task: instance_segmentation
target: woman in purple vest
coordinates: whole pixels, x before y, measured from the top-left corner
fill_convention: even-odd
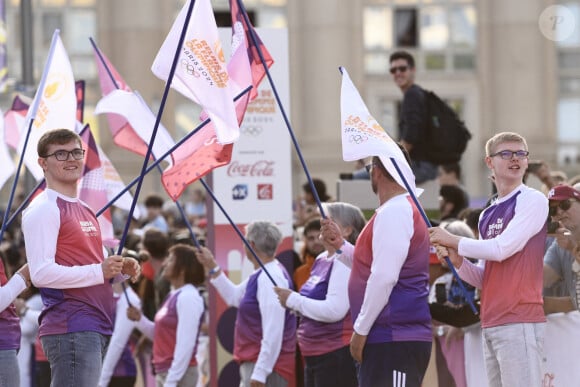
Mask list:
[[[298,293],[282,288],[275,288],[282,306],[297,312],[300,316],[298,332],[298,341],[305,360],[305,387],[339,386],[343,387],[358,386],[354,362],[350,354],[349,345],[353,330],[348,298],[348,283],[351,269],[337,259],[343,254],[352,254],[352,250],[358,236],[366,223],[363,213],[359,208],[347,203],[323,203],[325,213],[340,226],[344,239],[349,242],[344,244],[340,252],[330,245],[325,245],[326,250],[317,257],[313,265],[310,277]]]
[[[171,282],[171,290],[155,316],[154,323],[142,315],[138,308],[132,307],[127,308],[127,316],[132,320],[137,322],[136,327],[145,335],[153,340],[153,357],[152,361],[156,376],[157,386],[193,387],[197,385],[198,374],[196,358],[197,341],[204,312],[204,302],[196,287],[203,284],[205,280],[205,273],[203,267],[196,257],[194,248],[184,244],[177,244],[170,248],[168,257],[164,262],[163,276]]]
[[[20,320],[13,302],[20,293],[30,286],[30,277],[27,263],[13,275],[8,281],[2,259],[0,259],[0,387],[20,386],[18,366],[17,353],[20,347],[21,332],[20,325]]]

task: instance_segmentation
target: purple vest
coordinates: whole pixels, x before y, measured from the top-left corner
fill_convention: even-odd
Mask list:
[[[320,322],[304,316],[301,316],[298,331],[298,340],[302,354],[305,356],[316,356],[331,352],[341,348],[349,344],[353,331],[353,326],[350,313],[347,312],[343,319],[337,321],[332,323]],[[300,294],[311,299],[318,300],[322,300],[326,299],[331,271],[334,264],[334,259],[326,257],[316,259],[312,268],[310,276],[308,280],[300,290]]]
[[[20,348],[21,330],[19,317],[17,316],[15,307],[12,302],[7,308],[0,312],[0,350],[11,350]],[[3,263],[0,258],[0,285],[3,286],[8,282]]]
[[[249,277],[245,292],[239,305],[235,324],[234,351],[234,358],[238,363],[247,362],[256,362],[258,358],[260,350],[260,344],[263,335],[261,321],[262,319],[257,298],[258,278],[262,272],[262,268]],[[274,366],[274,370],[287,380],[291,380],[294,370],[294,361],[296,345],[296,318],[286,309],[282,345],[280,354]],[[288,282],[288,287],[292,289],[292,282],[289,275],[282,265],[278,264]]]
[[[428,230],[419,212],[408,197],[409,204],[413,209],[413,219],[414,229],[406,259],[400,271],[398,280],[391,292],[388,302],[378,315],[368,335],[367,343],[379,343],[405,341],[432,341],[431,322],[431,317],[428,304],[428,264],[430,247]],[[370,275],[371,265],[375,259],[387,261],[391,258],[387,255],[380,257],[374,257],[372,250],[373,228],[376,212],[369,221],[357,239],[353,256],[353,263],[349,280],[349,297],[353,322],[357,318],[363,303],[367,281]],[[395,239],[391,243],[398,243]]]

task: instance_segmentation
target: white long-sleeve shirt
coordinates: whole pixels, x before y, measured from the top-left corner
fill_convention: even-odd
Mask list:
[[[2,311],[8,307],[18,296],[19,294],[27,288],[26,282],[24,280],[20,275],[16,274],[12,276],[4,286],[0,287],[0,311]]]
[[[257,298],[262,319],[262,328],[263,336],[260,345],[260,352],[250,379],[265,383],[266,379],[273,369],[280,354],[282,344],[285,319],[285,309],[281,306],[273,289],[273,285],[265,273],[262,272],[258,277],[257,282]],[[248,281],[247,279],[238,285],[236,285],[222,272],[219,276],[211,280],[212,285],[216,288],[226,303],[231,306],[239,306],[241,300],[244,295]],[[286,287],[287,281],[281,269],[277,260],[264,264],[266,269],[280,287]]]
[[[98,385],[100,387],[107,387],[109,383],[118,362],[126,346],[132,332],[137,323],[127,318],[127,310],[128,306],[127,297],[129,298],[131,305],[139,309],[141,308],[141,301],[137,295],[130,286],[126,286],[126,296],[123,292],[113,294],[117,299],[115,321],[114,328],[104,360]]]
[[[349,310],[348,293],[348,282],[350,274],[350,269],[343,263],[335,259],[335,261],[332,267],[328,284],[328,289],[324,300],[317,300],[306,297],[296,292],[292,292],[287,299],[286,305],[291,309],[296,311],[302,315],[317,321],[329,323],[335,322],[341,320]],[[326,259],[328,253],[324,252],[316,258],[319,259]]]

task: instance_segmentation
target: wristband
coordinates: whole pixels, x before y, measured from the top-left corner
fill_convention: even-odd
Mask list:
[[[211,276],[215,276],[214,275],[219,273],[221,271],[221,267],[217,265],[215,267],[210,270],[209,270],[208,274]]]

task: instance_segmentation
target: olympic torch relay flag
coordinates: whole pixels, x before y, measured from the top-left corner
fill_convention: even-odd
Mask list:
[[[398,146],[387,133],[371,115],[358,91],[352,82],[345,68],[341,67],[342,76],[341,101],[342,147],[344,161],[352,161],[373,156],[378,156],[390,174],[402,188],[406,187],[390,159],[391,157],[395,160],[405,179],[415,195],[417,195],[414,175],[404,155]]]
[[[107,114],[107,118],[112,136],[115,144],[132,152],[145,156],[147,152],[147,144],[150,139],[150,137],[144,142],[124,116],[116,114]],[[98,72],[101,90],[103,97],[118,89],[131,92],[131,89],[105,55],[93,44]]]
[[[230,87],[229,77],[225,64],[225,60],[210,0],[195,0],[192,15],[189,24],[185,25],[186,15],[192,0],[188,0],[180,12],[156,57],[152,66],[152,72],[159,78],[167,82],[182,29],[186,29],[184,44],[180,49],[178,64],[171,86],[186,97],[198,104],[205,110],[215,126],[219,142],[225,144],[235,142],[239,137],[239,126],[233,101],[234,94]]]
[[[17,150],[19,142],[21,129],[23,130],[24,125],[29,106],[30,101],[27,102],[23,100],[21,96],[17,95],[14,98],[11,109],[5,112],[4,117],[5,126],[4,131],[4,138],[8,146],[13,150]]]
[[[20,136],[18,147],[18,153],[24,156],[23,161],[38,182],[43,178],[43,171],[37,162],[38,156],[36,150],[37,144],[41,136],[50,129],[61,128],[75,129],[77,103],[73,73],[68,56],[59,36],[59,31],[55,30],[47,61],[41,81],[25,120],[24,131]],[[24,147],[30,120],[34,120],[30,132],[27,148],[24,153]]]
[[[256,40],[268,69],[273,65],[274,61],[272,57],[261,40],[251,23],[249,23],[249,18],[243,9],[238,6],[238,0],[230,0],[230,8],[232,23],[233,35],[236,36],[238,31],[243,32],[244,36],[240,38],[246,48],[247,55],[251,69],[252,82],[253,88],[250,92],[250,101],[254,100],[258,95],[258,87],[262,80],[266,74],[264,67],[258,53],[258,49],[251,37],[252,33]],[[233,77],[231,70],[228,65],[229,74]]]
[[[149,144],[155,123],[156,118],[140,95],[136,92],[130,92],[118,89],[111,92],[102,98],[97,104],[95,108],[95,114],[109,113],[113,113],[123,117],[130,125],[139,138],[134,140],[144,144]],[[160,124],[153,145],[152,154],[157,160],[176,144],[165,127]],[[165,161],[171,161],[168,157]]]

